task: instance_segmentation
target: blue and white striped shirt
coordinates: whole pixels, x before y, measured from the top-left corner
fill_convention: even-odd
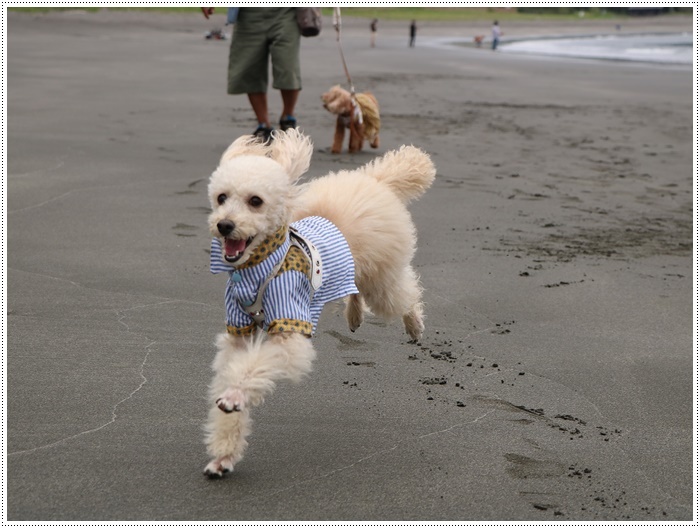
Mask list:
[[[303,237],[315,245],[320,254],[322,262],[322,284],[313,295],[309,277],[300,271],[288,270],[279,274],[271,280],[263,296],[263,310],[265,317],[265,330],[277,326],[286,331],[300,331],[308,335],[314,332],[324,304],[358,292],[354,280],[354,262],[346,240],[334,224],[322,217],[308,217],[291,224]],[[230,272],[225,294],[227,326],[236,329],[246,329],[254,326],[254,321],[241,305],[253,302],[260,287],[274,268],[287,254],[291,245],[288,232],[286,238],[280,247],[258,265],[236,269],[223,259],[220,239],[212,240],[210,266],[212,273]],[[311,331],[296,330],[293,322],[301,322],[303,327],[311,326]]]

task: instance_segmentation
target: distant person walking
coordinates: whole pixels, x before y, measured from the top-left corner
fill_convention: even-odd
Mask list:
[[[492,50],[496,50],[499,44],[502,33],[501,29],[497,20],[494,22],[491,30],[492,34]]]
[[[295,107],[301,90],[300,55],[300,33],[294,7],[276,7],[272,8],[245,7],[231,9],[228,23],[235,23],[229,54],[228,77],[228,94],[246,94],[258,122],[258,126],[252,134],[264,142],[270,142],[273,129],[269,116],[267,95],[269,62],[272,61],[273,88],[280,90],[283,105],[283,109],[279,124],[281,131],[296,127]],[[202,12],[207,19],[214,11],[214,7],[203,7]]]
[[[377,31],[378,19],[374,18],[370,24],[370,43],[372,48],[374,48],[376,43],[376,35]]]
[[[416,20],[412,20],[411,24],[410,25],[410,32],[409,47],[415,47],[416,31],[417,31]]]

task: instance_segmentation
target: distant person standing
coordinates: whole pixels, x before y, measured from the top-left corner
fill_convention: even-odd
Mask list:
[[[492,50],[496,50],[498,46],[502,33],[501,29],[497,20],[495,20],[492,29]]]
[[[417,28],[416,24],[416,20],[412,20],[411,24],[410,25],[410,32],[409,47],[414,47],[415,43],[416,34]]]
[[[378,23],[378,19],[374,18],[370,24],[371,40],[371,47],[373,48],[375,47],[376,39],[377,27]]]

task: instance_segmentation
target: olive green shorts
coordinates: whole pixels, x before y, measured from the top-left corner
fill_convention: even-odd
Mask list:
[[[230,48],[228,74],[228,94],[267,93],[270,57],[272,62],[273,88],[287,90],[301,90],[301,79],[299,54],[300,44],[300,33],[296,19],[295,7],[269,8],[249,8],[245,7],[240,9],[235,26]]]

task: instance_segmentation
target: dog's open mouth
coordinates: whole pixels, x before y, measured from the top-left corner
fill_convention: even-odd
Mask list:
[[[254,236],[247,239],[240,239],[224,238],[224,258],[227,262],[232,263],[237,262],[241,258],[247,247],[253,242]]]

